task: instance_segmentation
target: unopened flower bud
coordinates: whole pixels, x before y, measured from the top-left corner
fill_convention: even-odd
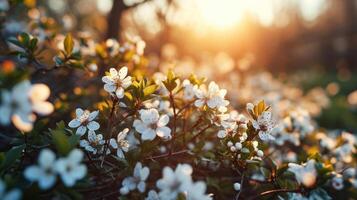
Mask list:
[[[236,191],[240,191],[241,187],[241,184],[237,182],[235,183],[234,184],[234,188]]]
[[[231,146],[230,149],[233,153],[234,152],[236,151],[236,148],[233,146]]]

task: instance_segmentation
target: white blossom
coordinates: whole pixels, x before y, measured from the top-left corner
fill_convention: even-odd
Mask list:
[[[212,198],[205,194],[206,188],[206,184],[203,182],[193,182],[191,177],[192,171],[192,167],[187,164],[178,164],[174,172],[170,167],[165,167],[163,170],[163,177],[157,181],[156,185],[160,190],[159,195],[160,199],[171,200],[176,199],[179,194],[184,194],[187,200],[208,200]]]
[[[225,96],[227,92],[225,89],[220,89],[218,85],[214,82],[210,82],[209,86],[208,87],[208,91],[203,85],[198,89],[197,87],[195,90],[195,94],[198,99],[194,102],[195,106],[197,107],[201,107],[205,105],[212,109],[218,109],[218,111],[222,112],[226,112],[229,101],[225,100]]]
[[[43,190],[45,190],[51,188],[56,182],[57,178],[57,174],[55,170],[56,155],[50,150],[49,149],[45,149],[41,151],[41,152],[38,159],[38,165],[34,165],[27,167],[25,171],[24,172],[24,176],[29,180],[38,182],[39,188]]]
[[[253,120],[253,122],[252,123],[254,128],[259,131],[259,136],[261,140],[265,141],[270,140],[274,140],[274,137],[270,134],[274,126],[273,126],[274,124],[272,120],[271,112],[267,111],[265,111],[260,116],[259,115],[257,120]]]
[[[289,167],[288,170],[293,173],[294,173],[295,177],[298,182],[306,187],[311,187],[315,184],[317,177],[317,172],[315,166],[316,161],[312,159],[307,162],[307,163],[300,165],[293,163],[289,163],[288,166]]]
[[[98,148],[101,149],[105,143],[105,141],[102,134],[96,134],[95,131],[89,130],[88,133],[87,140],[85,139],[80,140],[80,146],[84,148],[86,151],[91,152],[94,154],[95,154],[98,152]]]
[[[168,124],[169,120],[169,116],[165,114],[160,116],[157,110],[153,108],[150,109],[143,109],[139,111],[140,115],[140,120],[136,119],[133,124],[133,125],[138,133],[139,132],[141,135],[142,140],[151,140],[155,139],[156,135],[162,138],[166,139],[170,139],[171,137],[171,129],[166,126]]]
[[[55,166],[56,170],[61,176],[61,178],[63,182],[67,187],[73,187],[77,180],[84,178],[87,172],[87,168],[85,164],[81,164],[81,162],[83,158],[83,153],[80,149],[75,149],[70,152],[68,156],[64,158],[60,158],[56,161]]]
[[[84,112],[81,108],[77,108],[76,111],[76,118],[70,121],[68,125],[69,127],[73,128],[77,128],[76,133],[78,135],[82,136],[86,133],[87,129],[94,131],[98,130],[100,127],[99,123],[93,120],[98,116],[99,112],[100,111],[95,111],[91,112],[87,110],[84,110]]]
[[[185,79],[182,84],[183,88],[184,88],[183,93],[183,99],[189,101],[189,100],[193,100],[195,96],[195,87],[189,80]]]
[[[148,167],[143,167],[141,163],[142,162],[137,162],[135,166],[133,176],[127,177],[124,179],[122,183],[122,187],[120,189],[120,193],[123,195],[125,195],[134,190],[137,189],[142,193],[145,192],[146,188],[146,184],[145,182],[147,179],[150,173],[150,171]]]
[[[37,117],[31,112],[35,112],[41,115],[47,115],[53,112],[54,109],[52,104],[46,101],[50,94],[50,90],[46,85],[42,84],[32,84],[27,80],[19,83],[13,87],[11,91],[5,90],[1,90],[0,120],[0,124],[5,125],[9,125],[10,121],[20,130],[27,132],[32,130],[33,126],[33,123]]]
[[[110,143],[111,147],[117,150],[117,156],[120,158],[125,158],[124,153],[124,152],[128,152],[129,148],[129,141],[125,139],[130,129],[126,128],[124,130],[119,133],[116,140],[112,138],[110,139]]]
[[[128,68],[127,67],[123,67],[118,71],[114,68],[110,68],[109,74],[103,77],[102,80],[105,83],[104,88],[106,91],[112,94],[116,93],[115,94],[118,99],[119,97],[119,99],[124,97],[124,90],[130,86],[132,82],[130,76],[127,76],[128,72]]]

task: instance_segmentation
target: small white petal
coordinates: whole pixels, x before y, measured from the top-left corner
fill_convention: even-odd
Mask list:
[[[81,125],[81,123],[78,119],[74,119],[70,121],[68,125],[70,128],[76,128]]]
[[[122,67],[119,71],[118,75],[119,73],[119,78],[122,80],[126,77],[128,72],[128,68],[127,67]]]
[[[90,121],[94,120],[98,115],[99,113],[99,111],[94,111],[90,113],[88,119]]]
[[[159,120],[157,124],[159,126],[157,127],[162,127],[167,125],[169,121],[169,116],[167,115],[162,115]]]
[[[120,99],[124,97],[124,89],[122,87],[118,87],[116,91],[115,92],[117,97]]]
[[[32,107],[33,111],[41,115],[47,115],[51,114],[54,110],[54,106],[49,102],[45,101],[46,102],[39,102],[33,103]]]
[[[115,139],[111,138],[110,141],[110,145],[113,147],[111,148],[117,149],[118,147],[118,145]]]
[[[43,149],[45,150],[42,150],[39,156],[38,162],[39,160],[39,165],[43,167],[52,167],[53,163],[54,164],[56,157],[56,156],[52,151],[48,149]]]
[[[77,135],[82,136],[86,133],[87,129],[87,127],[85,126],[82,126],[78,127],[78,128],[76,132]]]
[[[150,140],[150,141],[154,139],[155,139],[156,135],[155,131],[151,129],[147,129],[142,133],[141,138],[143,140]]]
[[[88,123],[87,126],[87,127],[89,130],[93,130],[94,131],[99,129],[100,127],[99,123],[96,122],[96,121],[92,121]]]
[[[76,117],[78,118],[82,116],[84,112],[83,109],[79,108],[77,108],[76,111]]]
[[[118,73],[116,69],[114,68],[110,68],[109,72],[110,70],[110,75],[113,76],[113,77],[118,75]]]
[[[104,90],[110,93],[114,92],[116,89],[116,85],[112,84],[105,84],[104,86]]]
[[[170,139],[171,137],[171,129],[165,126],[163,127],[159,127],[157,130],[157,134],[158,136],[166,139]]]
[[[138,184],[138,186],[137,187],[139,191],[139,192],[144,193],[146,188],[146,183],[142,181]]]

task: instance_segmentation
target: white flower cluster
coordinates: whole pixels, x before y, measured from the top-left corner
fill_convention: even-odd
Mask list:
[[[241,142],[244,142],[247,137],[247,135],[246,131],[248,128],[247,126],[248,120],[243,114],[239,114],[237,111],[233,110],[226,114],[219,115],[220,119],[220,124],[219,124],[223,129],[218,131],[217,136],[217,137],[222,139],[229,135],[233,137],[235,136],[235,134],[239,132],[243,137],[241,137]]]
[[[316,139],[320,142],[320,146],[321,146],[323,150],[328,150],[328,154],[324,155],[329,157],[336,170],[342,170],[348,166],[352,164],[354,154],[357,152],[356,146],[357,144],[357,137],[351,133],[347,132],[338,133],[334,132],[327,134],[323,132],[320,132],[315,135]]]
[[[280,120],[277,126],[273,129],[272,133],[275,137],[276,138],[275,143],[279,145],[283,145],[285,142],[289,142],[295,145],[295,146],[299,146],[301,142],[301,140],[314,131],[314,127],[312,123],[312,120],[309,113],[305,110],[301,108],[295,108],[297,109],[290,110],[287,116]]]
[[[38,182],[39,188],[43,190],[46,190],[52,187],[56,183],[58,174],[61,178],[66,187],[73,187],[77,180],[84,178],[87,173],[87,169],[86,165],[80,163],[83,159],[83,152],[78,149],[74,149],[69,153],[67,157],[63,157],[56,159],[55,153],[48,149],[43,149],[40,153],[38,160],[38,165],[33,165],[26,168],[24,172],[24,176],[29,180]]]
[[[158,194],[155,190],[150,190],[148,194],[147,200],[155,199],[160,200],[175,200],[180,194],[185,196],[185,199],[190,200],[209,200],[213,197],[205,194],[206,190],[206,183],[199,181],[194,183],[191,176],[192,172],[192,167],[187,164],[178,164],[175,170],[169,167],[165,167],[163,170],[163,177],[157,181],[156,185],[159,190]]]
[[[10,90],[1,90],[0,120],[0,124],[5,125],[9,125],[11,120],[15,127],[22,131],[27,132],[33,130],[33,124],[36,118],[33,112],[43,116],[48,115],[53,112],[54,108],[52,104],[46,100],[50,95],[50,89],[46,85],[42,84],[32,84],[26,80],[21,82],[16,85]]]

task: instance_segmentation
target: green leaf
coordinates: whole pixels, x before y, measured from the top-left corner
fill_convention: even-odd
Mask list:
[[[52,136],[53,142],[56,147],[56,148],[60,154],[64,156],[68,154],[71,150],[71,145],[69,141],[69,137],[63,133],[65,132],[60,130],[55,130],[53,131],[52,132]]]
[[[4,161],[1,164],[1,169],[3,170],[8,168],[12,166],[11,165],[15,163],[17,159],[19,159],[21,157],[22,153],[25,148],[26,145],[24,143],[23,145],[12,147],[5,155]]]
[[[156,91],[157,87],[156,85],[149,85],[151,86],[147,86],[144,90],[144,96],[146,96],[150,95]]]
[[[67,55],[71,55],[71,54],[73,50],[74,44],[71,34],[67,34],[64,41],[64,48]]]
[[[68,140],[71,148],[72,149],[76,147],[79,141],[80,137],[79,135],[74,134],[70,136]]]
[[[31,49],[33,52],[37,47],[38,39],[37,38],[33,38],[30,42],[29,49]]]
[[[18,37],[18,41],[25,47],[28,47],[29,46],[30,36],[26,33],[21,33]]]

